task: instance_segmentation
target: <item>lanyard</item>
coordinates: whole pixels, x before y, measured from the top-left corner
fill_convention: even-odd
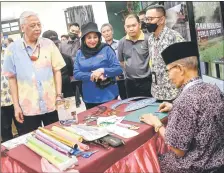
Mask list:
[[[189,83],[184,87],[182,92],[186,91],[186,90],[192,86],[194,86],[194,85],[202,83],[204,81],[202,79],[198,79],[198,80],[193,81]]]
[[[39,59],[40,51],[40,45],[38,45],[38,57],[32,55],[31,57],[29,54],[27,48],[25,45],[25,43],[23,42],[26,52],[29,57],[32,61],[37,61],[35,60]]]

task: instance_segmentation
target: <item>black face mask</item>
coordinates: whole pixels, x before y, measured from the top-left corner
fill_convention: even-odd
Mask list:
[[[153,24],[147,23],[147,27],[146,27],[149,33],[154,32],[155,32],[158,27],[158,25],[157,24]]]
[[[69,32],[68,34],[71,39],[74,40],[78,38],[79,38],[78,34],[76,34]]]

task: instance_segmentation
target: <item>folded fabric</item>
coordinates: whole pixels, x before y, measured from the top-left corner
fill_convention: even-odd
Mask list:
[[[74,133],[72,133],[63,129],[59,128],[61,127],[53,126],[52,129],[53,133],[54,133],[65,138],[66,139],[71,141],[77,144],[79,148],[85,150],[89,150],[89,146],[84,144],[80,142],[75,138],[74,137]],[[77,135],[75,134],[75,136],[79,136]]]
[[[76,148],[79,146],[77,144],[71,141],[67,140],[60,136],[54,133],[49,130],[45,129],[41,127],[37,128],[44,133],[54,138],[64,144],[72,148]]]
[[[63,154],[68,155],[69,153],[65,150],[62,149],[55,144],[49,141],[41,136],[37,134],[35,134],[35,137],[42,142],[51,147],[57,151]]]
[[[115,124],[113,125],[108,126],[105,128],[109,131],[107,132],[113,133],[120,136],[124,138],[130,138],[135,136],[139,134],[139,133],[133,130],[128,129],[123,127],[120,127]]]
[[[46,159],[60,170],[63,171],[70,167],[78,162],[76,157],[75,156],[71,158],[68,157],[64,155],[53,149],[47,145],[33,137],[28,137],[27,140],[26,146],[38,154]]]
[[[115,109],[119,106],[123,104],[126,104],[130,102],[131,101],[139,99],[148,98],[150,97],[133,97],[131,98],[130,98],[116,102],[115,104],[111,105],[111,109]]]
[[[145,99],[141,100],[131,103],[125,108],[124,112],[132,111],[143,108],[150,105],[155,104],[156,100],[155,98],[147,98],[149,99]]]
[[[69,137],[76,139],[76,141],[79,140],[77,141],[82,142],[83,138],[79,135],[78,134],[69,132],[64,129],[61,128],[57,126],[53,126],[51,129],[53,130],[51,131],[63,133],[67,136],[71,136]]]
[[[66,151],[71,154],[75,153],[74,152],[74,149],[70,147],[69,147],[66,145],[60,142],[54,138],[46,134],[39,130],[36,130],[36,134],[37,134],[47,140],[53,143],[62,149]]]
[[[81,136],[87,141],[92,141],[98,139],[107,135],[108,135],[108,131],[107,133],[106,129],[101,128],[97,127],[82,125],[73,125],[69,127],[63,127],[67,130],[73,133],[79,134]]]

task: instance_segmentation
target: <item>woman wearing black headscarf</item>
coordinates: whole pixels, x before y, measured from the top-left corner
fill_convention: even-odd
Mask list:
[[[87,109],[89,109],[93,107],[112,100],[117,98],[119,94],[117,85],[115,77],[121,74],[122,70],[119,63],[115,53],[113,49],[107,44],[101,42],[101,33],[99,32],[96,23],[90,22],[81,27],[82,34],[81,41],[81,47],[77,54],[75,59],[74,70],[74,78],[82,81],[83,99]]]

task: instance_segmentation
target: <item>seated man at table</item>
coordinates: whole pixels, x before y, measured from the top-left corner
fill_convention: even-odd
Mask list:
[[[159,133],[170,147],[171,151],[160,157],[161,173],[208,173],[212,172],[218,173],[224,172],[224,102],[224,96],[218,87],[204,82],[198,77],[198,59],[197,61],[198,54],[197,45],[191,42],[183,42],[181,43],[176,43],[170,46],[163,51],[162,54],[170,79],[181,91],[178,97],[174,100],[173,104],[165,102],[160,105],[159,110],[161,112],[169,111],[168,118],[168,123],[166,129],[158,118],[158,117],[152,114],[146,114],[141,117],[141,121],[151,125],[155,128],[155,131]]]

